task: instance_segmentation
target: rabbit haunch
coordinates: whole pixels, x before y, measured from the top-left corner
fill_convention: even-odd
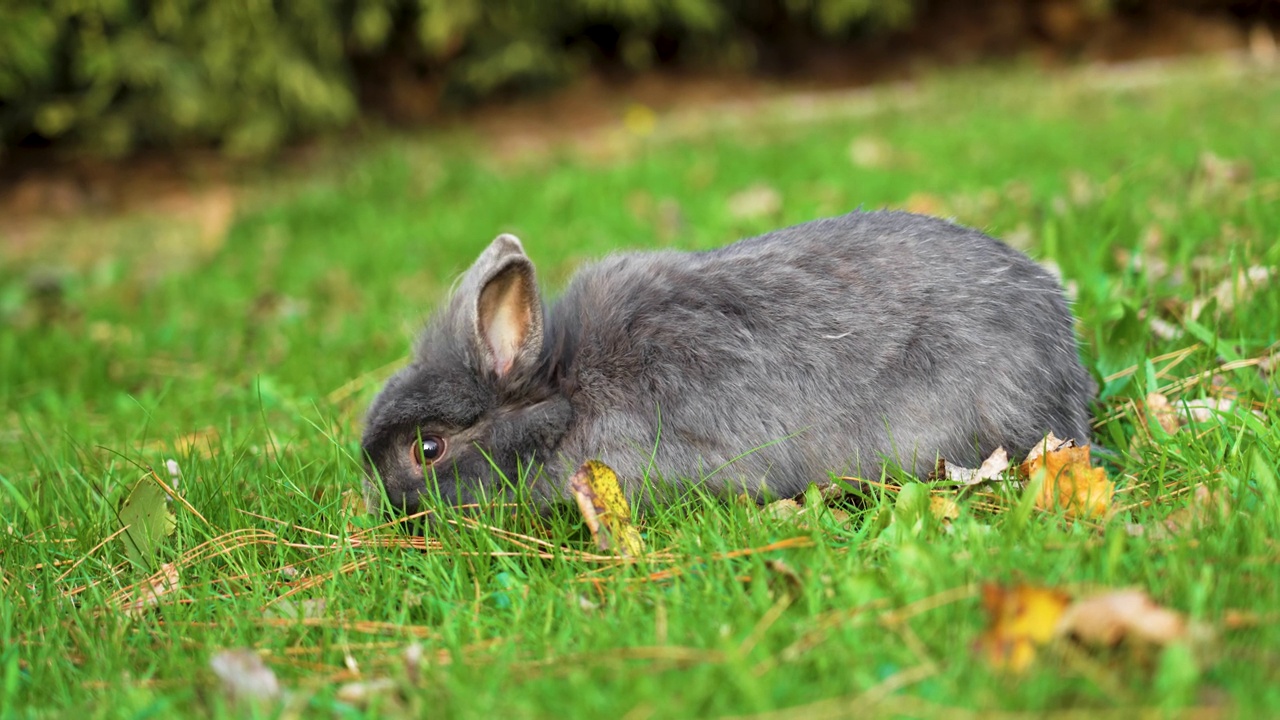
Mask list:
[[[370,408],[363,443],[371,468],[371,497],[378,499],[378,478],[396,512],[417,511],[429,481],[446,502],[467,503],[494,496],[505,481],[525,483],[537,501],[556,501],[573,470],[585,459],[599,459],[616,470],[632,500],[643,500],[640,488],[699,484],[714,492],[793,495],[834,473],[877,477],[886,460],[917,475],[933,470],[937,457],[970,466],[1000,446],[1023,453],[1048,432],[1086,441],[1093,381],[1079,363],[1071,313],[1056,278],[1023,255],[989,236],[942,220],[899,212],[859,212],[788,228],[706,252],[657,251],[617,254],[581,268],[559,299],[543,308],[532,264],[517,239],[505,234],[494,240],[462,278],[449,302],[427,325],[410,364],[391,379]]]

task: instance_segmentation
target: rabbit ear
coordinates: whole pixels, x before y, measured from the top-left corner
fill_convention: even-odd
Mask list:
[[[536,283],[534,266],[525,254],[519,239],[508,233],[497,237],[479,257],[470,272],[479,287],[474,306],[474,340],[483,365],[500,377],[504,377],[514,368],[535,362],[541,350],[543,333],[542,306]]]

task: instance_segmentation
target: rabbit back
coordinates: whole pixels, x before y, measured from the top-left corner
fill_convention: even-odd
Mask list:
[[[552,352],[569,353],[563,382],[575,419],[548,461],[543,481],[559,483],[585,458],[597,458],[621,471],[633,494],[642,478],[670,483],[704,482],[709,490],[792,495],[833,473],[877,477],[885,459],[916,475],[930,472],[939,456],[958,464],[973,464],[1000,445],[1013,452],[1025,452],[1048,431],[1086,441],[1093,381],[1079,362],[1072,317],[1058,280],[1029,258],[983,233],[936,218],[886,211],[860,212],[788,228],[705,252],[662,251],[615,255],[581,269],[545,318]]]

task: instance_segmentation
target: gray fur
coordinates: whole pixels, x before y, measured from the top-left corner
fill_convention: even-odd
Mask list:
[[[1020,253],[977,231],[934,218],[898,212],[857,212],[788,228],[706,252],[663,251],[614,255],[580,269],[558,301],[543,309],[534,292],[521,351],[505,376],[496,371],[476,333],[479,295],[498,270],[511,265],[533,280],[533,269],[516,238],[501,235],[482,255],[423,333],[411,364],[391,379],[371,407],[362,444],[393,505],[402,512],[417,510],[425,474],[411,459],[420,435],[446,437],[448,453],[428,471],[446,498],[470,503],[496,490],[496,469],[513,481],[523,468],[534,498],[545,501],[563,498],[565,480],[584,459],[599,459],[617,471],[627,493],[637,500],[644,478],[669,485],[698,482],[711,491],[792,496],[832,473],[878,477],[886,459],[915,474],[929,473],[939,456],[972,467],[998,446],[1022,454],[1047,432],[1087,441],[1093,382],[1078,360],[1072,317],[1055,277]]]

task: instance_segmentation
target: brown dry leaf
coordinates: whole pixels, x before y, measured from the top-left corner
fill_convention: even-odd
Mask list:
[[[1163,540],[1201,527],[1208,524],[1224,522],[1230,518],[1232,513],[1232,504],[1224,489],[1211,490],[1204,484],[1200,484],[1192,491],[1190,504],[1171,513],[1161,522],[1152,526],[1147,526],[1134,523],[1126,526],[1127,534],[1136,537],[1143,537],[1154,540]]]
[[[1066,610],[1057,626],[1057,635],[1073,637],[1088,645],[1113,647],[1124,640],[1163,645],[1185,638],[1187,634],[1187,623],[1181,614],[1156,605],[1145,592],[1137,589],[1128,589],[1107,592],[1075,601]]]
[[[632,523],[629,505],[613,470],[602,462],[591,460],[585,462],[569,480],[569,487],[600,550],[613,549],[624,557],[634,557],[644,554],[643,541],[639,532]]]
[[[982,601],[989,618],[988,628],[980,638],[978,644],[979,649],[988,662],[997,669],[1018,672],[1025,670],[1035,658],[1037,646],[1044,645],[1053,638],[1059,623],[1070,602],[1070,596],[1061,590],[1024,585],[1009,587],[987,583],[982,589]]]
[[[934,475],[964,486],[969,486],[996,479],[1010,466],[1008,452],[1002,447],[998,447],[977,469],[973,469],[952,465],[944,460],[939,461],[939,470]]]
[[[772,593],[778,596],[786,596],[793,600],[800,598],[803,594],[803,582],[798,573],[782,560],[773,559],[764,561],[766,568],[770,571],[769,586]]]
[[[1174,341],[1183,337],[1184,333],[1181,327],[1174,324],[1159,317],[1154,316],[1149,318],[1148,325],[1153,335],[1159,339],[1167,341]]]
[[[837,506],[846,496],[845,490],[834,483],[820,483],[811,486],[805,494],[796,498],[786,498],[771,502],[761,508],[761,513],[769,518],[793,521],[797,526],[811,529],[817,527],[818,520],[824,511],[838,523],[845,523],[849,518],[849,513],[844,509]]]
[[[252,649],[240,648],[218,652],[209,662],[211,668],[221,681],[224,691],[234,700],[273,700],[281,696],[281,689],[275,674]]]
[[[1215,418],[1218,414],[1230,412],[1234,405],[1234,401],[1230,398],[1201,398],[1180,403],[1177,409],[1178,414],[1190,422],[1199,424],[1209,422]]]
[[[1230,499],[1225,489],[1220,487],[1216,490],[1211,490],[1206,484],[1199,484],[1194,489],[1191,502],[1188,507],[1174,513],[1165,521],[1167,526],[1170,520],[1176,520],[1179,524],[1178,528],[1187,528],[1212,522],[1223,522],[1231,518],[1233,509]],[[1186,514],[1185,518],[1182,513]]]
[[[1280,351],[1273,350],[1261,360],[1258,366],[1259,369],[1264,376],[1269,377],[1276,374],[1280,367]]]
[[[1061,441],[1050,433],[1043,442],[1034,449],[1020,468],[1032,482],[1041,483],[1036,505],[1039,509],[1051,511],[1061,510],[1069,517],[1095,518],[1104,515],[1110,508],[1115,489],[1113,484],[1107,477],[1104,469],[1090,465],[1090,449],[1088,445],[1077,446],[1074,441]],[[1037,452],[1039,448],[1049,448],[1056,445],[1056,449]]]
[[[282,597],[264,608],[262,617],[276,619],[287,619],[300,621],[321,618],[327,616],[327,601],[322,598],[312,598],[297,600],[290,597]]]
[[[119,607],[127,616],[137,616],[149,608],[159,605],[162,598],[180,588],[180,582],[178,568],[172,563],[164,563],[157,572],[138,585],[135,593],[127,593],[119,598]]]
[[[1170,434],[1174,434],[1181,428],[1178,414],[1166,396],[1158,392],[1151,392],[1145,397],[1145,406],[1148,417],[1156,420],[1161,428]]]
[[[1247,300],[1253,293],[1257,287],[1267,283],[1277,272],[1271,268],[1260,266],[1251,266],[1222,281],[1207,295],[1193,299],[1187,310],[1188,317],[1195,321],[1211,301],[1216,301],[1218,311],[1227,311],[1234,307],[1237,301]]]

